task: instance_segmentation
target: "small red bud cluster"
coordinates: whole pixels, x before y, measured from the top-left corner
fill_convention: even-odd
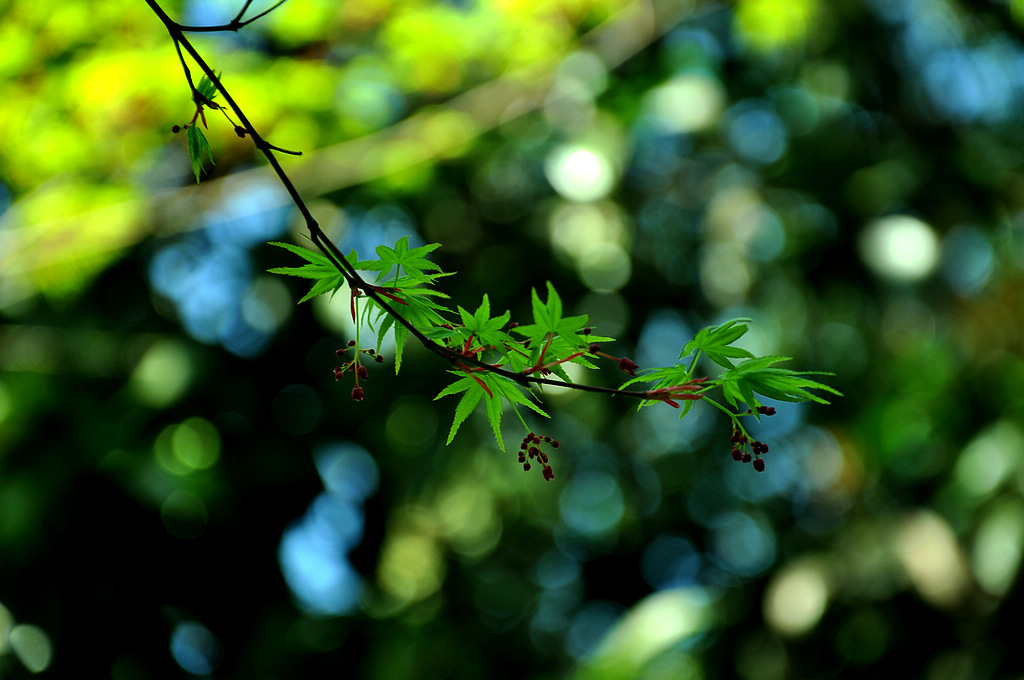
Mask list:
[[[766,443],[748,438],[740,429],[738,425],[734,423],[730,440],[733,446],[731,453],[733,459],[742,463],[752,463],[755,470],[762,473],[765,468],[765,461],[760,457],[769,451],[769,447]],[[775,415],[776,411],[774,407],[761,406],[756,410],[759,414],[767,416]],[[754,411],[749,411],[747,415],[752,415]]]
[[[588,352],[592,354],[606,358],[615,361],[618,365],[620,369],[628,375],[632,376],[636,376],[636,371],[640,366],[628,357],[616,357],[608,354],[602,351],[600,345],[592,342],[588,347]],[[585,335],[589,335],[589,327],[583,331]]]
[[[531,467],[530,460],[535,460],[542,465],[543,478],[548,481],[554,479],[554,473],[549,461],[548,455],[542,450],[542,446],[546,444],[553,448],[559,448],[559,442],[548,435],[540,435],[530,432],[522,441],[520,448],[518,462],[523,465],[524,471],[529,471]]]
[[[383,361],[383,357],[371,348],[358,350],[355,354],[353,359],[333,368],[335,380],[340,380],[347,371],[355,374],[355,386],[352,391],[352,400],[361,402],[365,397],[364,389],[359,383],[368,379],[369,371],[360,361],[360,354],[365,354],[371,357],[378,363]],[[355,348],[356,340],[350,340],[345,347],[336,350],[336,356],[343,357],[350,350]]]
[[[635,376],[635,372],[640,366],[627,357],[621,357],[618,362],[620,369],[626,373],[631,376]]]

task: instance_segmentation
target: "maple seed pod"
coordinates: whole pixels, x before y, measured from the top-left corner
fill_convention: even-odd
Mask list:
[[[640,366],[627,357],[622,357],[619,361],[619,365],[621,370],[630,375],[635,375],[635,370]]]

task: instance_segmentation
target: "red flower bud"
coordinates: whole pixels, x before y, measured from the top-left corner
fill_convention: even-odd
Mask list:
[[[759,458],[753,461],[753,466],[755,470],[759,472],[763,472],[765,468],[765,461]]]
[[[364,391],[362,387],[356,386],[352,391],[352,399],[355,401],[362,401],[365,396]]]

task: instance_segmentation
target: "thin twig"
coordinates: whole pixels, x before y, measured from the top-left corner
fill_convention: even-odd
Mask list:
[[[174,23],[180,31],[192,33],[213,32],[235,32],[265,16],[284,3],[287,0],[280,0],[267,9],[248,19],[242,20],[241,18],[247,10],[250,5],[252,0],[246,0],[243,6],[236,16],[229,22],[225,24],[210,26],[193,26]]]

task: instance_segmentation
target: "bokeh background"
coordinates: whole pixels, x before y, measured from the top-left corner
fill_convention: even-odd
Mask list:
[[[441,360],[411,346],[397,378],[391,360],[373,365],[363,404],[333,378],[334,350],[352,335],[345,296],[296,305],[305,285],[264,271],[298,262],[267,240],[303,242],[301,221],[260,157],[216,115],[209,118],[215,164],[197,187],[182,137],[169,131],[192,116],[189,94],[169,36],[143,1],[70,2],[7,0],[0,30],[0,676],[151,678],[545,678],[662,680],[904,677],[944,680],[1024,678],[1019,636],[1024,519],[1024,1],[940,0],[291,0],[240,33],[195,35],[194,41],[268,141],[304,152],[281,160],[330,236],[365,256],[407,234],[414,244],[439,242],[444,291],[471,310],[487,292],[494,308],[527,319],[530,289],[553,280],[571,313],[583,313],[641,366],[671,365],[696,329],[740,315],[753,319],[745,348],[794,357],[791,368],[826,371],[845,396],[831,406],[783,405],[755,431],[772,446],[763,475],[730,460],[727,419],[699,405],[682,423],[674,410],[588,395],[546,394],[553,419],[533,425],[561,440],[551,484],[496,449],[485,420],[475,417],[444,447],[454,402],[432,400],[448,380]],[[163,7],[185,24],[227,22],[241,2],[170,0]],[[613,386],[621,377],[613,369],[588,379]]]

